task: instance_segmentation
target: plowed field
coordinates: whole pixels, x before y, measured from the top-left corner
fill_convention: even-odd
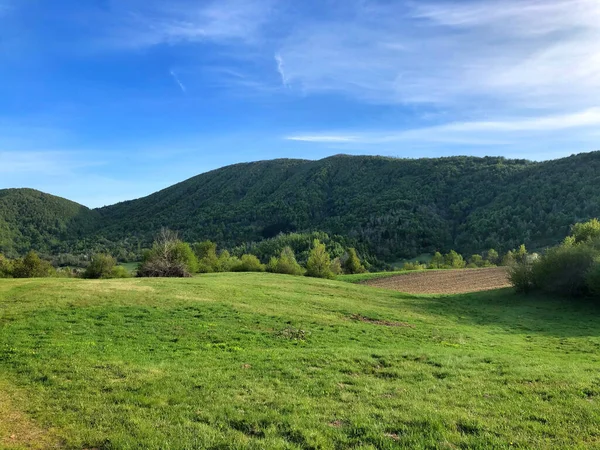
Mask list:
[[[415,294],[454,294],[474,292],[504,288],[510,286],[507,276],[507,271],[505,267],[494,268],[426,271],[403,274],[391,277],[372,280],[363,283],[367,285]]]

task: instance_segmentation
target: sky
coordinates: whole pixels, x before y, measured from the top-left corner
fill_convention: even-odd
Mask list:
[[[495,156],[544,160],[600,149],[600,2],[596,0],[91,0],[0,0],[0,188],[31,187],[95,207],[143,196],[200,173],[233,163],[278,158],[318,159],[339,153],[417,158],[458,155]]]

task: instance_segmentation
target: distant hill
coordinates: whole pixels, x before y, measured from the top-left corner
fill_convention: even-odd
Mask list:
[[[565,237],[572,223],[600,215],[600,151],[547,162],[534,162],[493,157],[457,157],[430,159],[403,159],[380,157],[340,155],[317,161],[283,159],[233,165],[200,175],[144,198],[91,211],[67,201],[69,213],[51,227],[47,225],[37,234],[32,231],[32,218],[27,209],[17,214],[9,207],[0,206],[0,224],[6,222],[21,232],[21,244],[14,244],[10,235],[1,241],[0,252],[8,245],[22,251],[30,233],[32,247],[80,246],[83,237],[88,245],[118,243],[129,248],[146,244],[162,225],[179,231],[186,240],[212,239],[228,247],[273,236],[281,232],[318,230],[349,237],[365,243],[381,258],[390,260],[438,250],[456,249],[466,254],[491,248],[506,250],[524,242],[532,249],[553,244]],[[42,224],[56,215],[57,206],[48,200],[34,203],[28,198],[34,217],[43,217]]]
[[[58,251],[70,249],[71,245],[64,247],[67,242],[83,237],[87,233],[92,232],[98,223],[99,213],[77,203],[58,197],[30,189],[6,189],[0,191],[0,252],[12,256],[23,253],[32,248],[43,251]]]

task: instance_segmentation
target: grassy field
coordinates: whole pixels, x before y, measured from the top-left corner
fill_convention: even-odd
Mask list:
[[[376,272],[369,272],[360,274],[340,275],[336,276],[336,280],[341,281],[352,283],[362,283],[366,281],[381,279],[385,278],[394,277],[398,275],[403,275],[411,273],[411,271],[407,271],[399,270],[400,271]]]
[[[347,283],[267,274],[215,274],[180,280],[148,279],[93,281],[65,279],[0,280],[0,448],[142,449],[377,449],[600,448],[600,310],[584,302],[517,296],[509,290],[450,296],[417,296]]]

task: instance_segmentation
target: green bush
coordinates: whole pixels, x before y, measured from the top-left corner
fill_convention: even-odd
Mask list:
[[[347,256],[345,260],[342,265],[345,274],[356,274],[365,273],[366,271],[365,267],[361,263],[356,251],[354,248],[349,248],[347,251]]]
[[[12,274],[14,278],[39,278],[52,276],[55,272],[55,270],[49,262],[41,259],[35,252],[31,251],[23,258],[13,261],[13,267]]]
[[[304,269],[297,263],[293,250],[289,247],[285,247],[281,252],[279,258],[271,258],[268,265],[267,270],[276,273],[294,275],[301,275],[304,273]]]
[[[244,254],[239,261],[230,269],[234,272],[264,272],[266,269],[265,265],[261,264],[260,260],[254,255],[248,254]]]
[[[10,278],[12,277],[13,265],[11,261],[7,258],[4,255],[0,254],[0,278]]]
[[[551,293],[568,296],[582,296],[589,293],[586,277],[593,266],[599,253],[593,248],[587,245],[563,246],[550,249],[550,250],[533,263],[532,268],[533,283],[536,288],[546,292]]]
[[[335,277],[331,269],[331,261],[329,253],[327,253],[325,246],[319,240],[315,239],[313,243],[313,247],[310,252],[307,264],[306,276],[318,278],[322,278],[331,279]]]
[[[509,267],[509,279],[511,283],[515,288],[517,292],[524,293],[528,293],[532,290],[534,286],[532,269],[532,265],[525,262],[522,263],[512,263]]]
[[[339,257],[335,257],[337,258],[334,258],[330,265],[330,269],[334,276],[335,275],[341,275],[343,272],[341,261]]]
[[[190,245],[179,240],[176,234],[164,228],[155,240],[152,249],[146,251],[140,264],[137,271],[137,277],[189,277],[193,273],[198,272],[198,263],[197,258]]]
[[[87,267],[82,276],[87,279],[101,279],[112,278],[113,274],[113,270],[115,269],[117,262],[112,256],[105,254],[98,254],[93,256],[90,265]]]
[[[462,256],[452,249],[444,258],[444,265],[446,268],[457,269],[463,268],[467,265]]]
[[[586,283],[587,287],[591,294],[595,296],[600,298],[600,260],[598,257],[588,272],[586,276]]]
[[[422,270],[426,269],[427,266],[419,263],[418,261],[414,262],[405,262],[402,267],[402,270],[411,271]]]

